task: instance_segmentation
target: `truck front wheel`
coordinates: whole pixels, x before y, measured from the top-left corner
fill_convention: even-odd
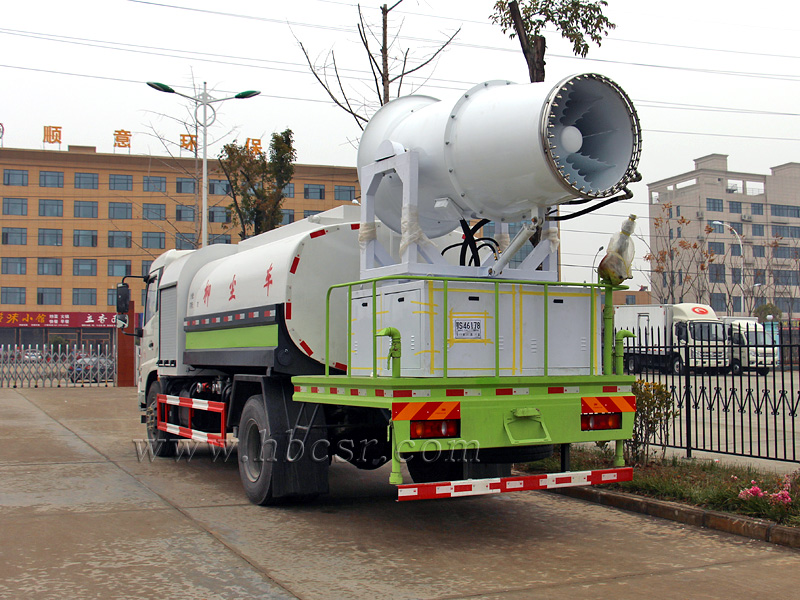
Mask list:
[[[268,505],[274,503],[272,480],[273,465],[275,460],[274,449],[267,444],[269,433],[267,416],[264,400],[261,395],[254,395],[248,399],[242,412],[239,427],[238,458],[240,475],[246,494],[251,502],[260,505]]]
[[[148,443],[153,454],[158,457],[170,457],[175,455],[177,444],[176,437],[169,433],[162,431],[157,428],[157,397],[161,392],[161,387],[159,382],[153,382],[150,387],[147,394],[146,405],[146,420]]]
[[[733,360],[731,364],[731,373],[735,376],[740,376],[742,372],[742,368],[741,364],[739,360]]]
[[[676,355],[672,360],[671,366],[671,370],[673,375],[682,375],[684,372],[684,366],[682,358]]]

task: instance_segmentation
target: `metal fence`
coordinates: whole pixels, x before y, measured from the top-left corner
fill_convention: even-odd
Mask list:
[[[760,343],[734,343],[729,330],[723,341],[702,340],[688,344],[673,344],[664,330],[637,331],[626,348],[625,369],[642,380],[664,384],[670,394],[675,415],[657,434],[656,444],[685,450],[690,458],[693,450],[783,461],[800,461],[800,367],[796,359],[800,354],[800,338],[796,326],[785,326],[779,339],[774,339],[769,335],[759,338]],[[726,357],[716,362],[713,357]]]
[[[116,362],[112,347],[106,345],[59,346],[51,345],[21,346],[15,345],[0,345],[0,387],[17,388],[106,386],[114,386],[116,381]]]

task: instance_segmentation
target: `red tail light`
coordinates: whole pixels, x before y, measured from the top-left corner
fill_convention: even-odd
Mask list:
[[[447,420],[435,420],[411,421],[411,439],[444,438],[452,438],[459,437],[460,433],[460,420],[452,419]]]
[[[581,431],[621,429],[622,425],[622,413],[599,413],[597,414],[581,414]]]

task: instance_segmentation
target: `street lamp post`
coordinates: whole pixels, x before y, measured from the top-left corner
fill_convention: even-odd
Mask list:
[[[193,101],[196,105],[195,110],[195,121],[199,121],[197,111],[202,106],[203,149],[202,154],[202,206],[201,229],[201,247],[207,246],[208,240],[208,173],[207,150],[207,135],[208,127],[216,121],[216,111],[211,104],[231,99],[246,99],[259,95],[261,91],[251,90],[244,91],[234,95],[222,98],[214,98],[207,93],[207,84],[203,81],[203,91],[196,96],[191,96],[177,91],[165,84],[154,82],[147,82],[148,86],[160,92],[175,94]],[[208,111],[210,107],[212,113],[209,121]]]
[[[604,245],[601,245],[594,256],[592,264],[592,270],[593,276],[597,281],[599,278],[599,276],[597,277],[594,276],[595,270],[595,264],[597,257],[602,250],[604,249]]]
[[[742,240],[739,234],[732,226],[721,221],[713,221],[712,224],[725,226],[736,236],[740,249],[741,269],[740,280],[741,302],[742,300],[741,309],[744,316],[745,310],[745,289],[744,285],[745,281],[744,272],[745,272],[744,255]]]

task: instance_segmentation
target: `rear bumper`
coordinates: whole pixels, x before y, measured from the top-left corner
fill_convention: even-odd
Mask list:
[[[416,484],[398,485],[398,501],[441,499],[523,491],[544,490],[578,486],[628,481],[632,480],[633,472],[632,467],[617,468],[588,471],[483,479]]]

